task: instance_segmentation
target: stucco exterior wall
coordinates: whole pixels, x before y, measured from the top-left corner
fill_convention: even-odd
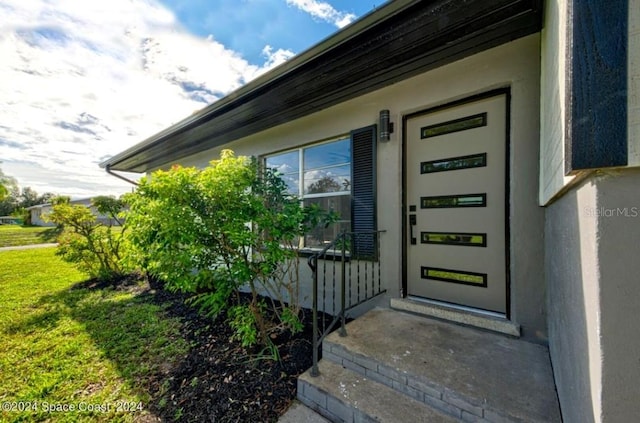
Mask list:
[[[510,199],[511,205],[511,297],[512,319],[522,326],[524,338],[546,343],[545,291],[543,275],[543,210],[537,206],[539,150],[539,35],[535,34],[484,52],[311,115],[228,144],[223,148],[230,148],[240,155],[264,155],[346,134],[351,130],[377,123],[379,111],[388,108],[396,128],[389,142],[378,142],[377,182],[378,186],[378,228],[386,230],[381,239],[383,281],[386,281],[389,295],[397,297],[401,296],[402,268],[402,116],[420,110],[447,103],[496,88],[511,87]],[[213,149],[182,160],[181,164],[202,167],[219,155],[220,149]]]
[[[592,183],[583,182],[580,186],[549,206],[546,211],[545,234],[545,276],[549,292],[549,345],[564,422],[594,422],[594,415],[599,415],[599,392],[601,383],[600,364],[598,360],[601,347],[598,332],[598,317],[600,313],[599,292],[599,268],[597,260],[596,233],[596,218],[586,218],[585,210],[597,210],[596,189]]]
[[[542,33],[541,168],[540,203],[547,204],[545,232],[545,275],[549,292],[549,344],[564,421],[575,422],[635,421],[640,413],[638,379],[640,375],[640,332],[636,317],[640,311],[640,288],[637,283],[640,264],[637,239],[640,234],[640,201],[638,194],[640,171],[632,168],[640,165],[640,0],[629,0],[628,93],[628,129],[629,167],[622,169],[593,172],[574,186],[572,178],[565,178],[563,172],[564,150],[565,92],[563,63],[566,44],[566,2],[551,0],[546,3],[545,28]],[[556,69],[553,60],[560,63]]]
[[[598,258],[600,270],[600,299],[601,309],[599,333],[601,337],[602,387],[602,421],[613,422],[637,421],[640,414],[640,352],[640,328],[638,324],[640,313],[640,287],[638,283],[640,272],[640,250],[638,242],[640,238],[640,169],[633,169],[600,176],[596,182],[599,214],[598,225]]]
[[[546,276],[549,287],[549,322],[550,350],[564,422],[612,422],[635,421],[640,414],[640,387],[637,382],[640,377],[640,330],[636,319],[640,312],[640,287],[637,282],[640,271],[637,242],[640,236],[640,199],[637,194],[640,183],[640,170],[628,170],[595,174],[546,209]]]

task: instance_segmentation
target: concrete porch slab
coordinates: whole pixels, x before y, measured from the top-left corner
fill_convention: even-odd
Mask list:
[[[464,415],[465,410],[488,421],[561,422],[560,413],[547,347],[491,333],[388,309],[376,308],[347,325],[348,337],[341,337],[334,331],[324,342],[325,357],[370,377],[376,376],[380,381],[397,389],[423,396],[424,401],[445,410],[453,406]]]

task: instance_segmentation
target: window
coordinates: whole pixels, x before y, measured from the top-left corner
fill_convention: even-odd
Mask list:
[[[277,170],[288,186],[290,193],[300,197],[305,206],[316,204],[323,209],[336,212],[340,217],[337,223],[326,228],[318,228],[307,235],[304,240],[304,247],[315,248],[322,247],[333,240],[342,230],[351,231],[351,143],[349,137],[335,140],[267,157],[266,162],[267,167]]]
[[[338,222],[326,228],[318,228],[301,240],[301,247],[312,248],[321,248],[331,242],[343,231],[364,232],[369,235],[359,236],[351,247],[351,253],[363,257],[375,258],[377,250],[376,237],[372,232],[377,229],[375,212],[376,190],[375,169],[376,135],[377,129],[375,125],[351,131],[351,135],[265,157],[266,168],[276,169],[285,181],[291,193],[299,197],[305,206],[316,204],[325,210],[335,211],[340,217]]]

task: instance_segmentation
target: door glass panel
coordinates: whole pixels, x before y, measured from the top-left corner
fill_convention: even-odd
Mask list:
[[[480,233],[464,233],[442,232],[421,232],[421,242],[427,244],[441,244],[450,245],[471,246],[486,247],[486,234]]]
[[[455,170],[480,167],[486,167],[486,153],[481,154],[467,156],[450,158],[421,163],[421,174]]]
[[[485,287],[487,286],[487,274],[483,273],[469,272],[456,270],[428,267],[421,267],[422,279],[429,279],[447,282]]]
[[[480,194],[471,194],[455,195],[443,196],[421,197],[421,209],[436,208],[446,208],[469,207],[486,207],[486,194],[482,193]]]
[[[421,128],[421,139],[428,138],[460,131],[481,127],[487,125],[487,112],[478,114],[428,126]]]

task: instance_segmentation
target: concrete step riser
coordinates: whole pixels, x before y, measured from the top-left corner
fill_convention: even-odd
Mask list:
[[[375,422],[375,420],[360,410],[352,408],[351,404],[346,404],[329,393],[314,386],[304,381],[299,380],[297,388],[298,390],[298,400],[310,408],[328,419],[332,422]]]
[[[350,352],[342,346],[325,340],[322,349],[323,359],[329,360],[355,372],[369,379],[382,384],[400,393],[465,422],[498,423],[517,423],[523,420],[504,415],[496,410],[490,409],[485,404],[463,396],[444,387],[438,386],[426,380],[420,380],[412,375],[400,372],[386,363],[381,363],[369,357]]]
[[[346,422],[350,423],[371,422],[381,422],[451,423],[460,422],[459,418],[447,415],[388,387],[367,378],[328,360],[324,359],[319,363],[320,375],[317,377],[311,377],[309,370],[298,378],[298,399],[305,405],[333,422]]]

